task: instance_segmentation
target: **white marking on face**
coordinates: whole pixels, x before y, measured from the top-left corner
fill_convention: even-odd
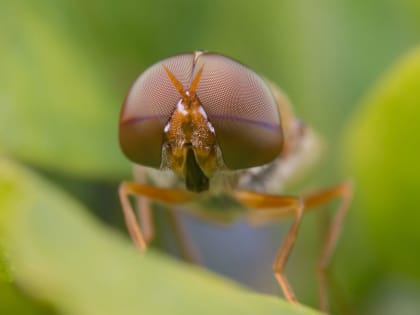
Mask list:
[[[169,131],[170,127],[170,122],[169,122],[165,125],[164,130],[164,132],[167,133]]]
[[[214,134],[215,134],[215,130],[211,123],[208,121],[208,117],[203,107],[200,105],[198,109],[199,113],[204,117],[207,122],[207,126],[210,131]]]
[[[215,130],[211,123],[208,121],[207,122],[207,126],[212,133],[215,134]]]
[[[207,120],[208,119],[207,115],[202,106],[199,106],[199,111],[202,116]]]
[[[184,103],[183,105],[182,100],[180,100],[177,104],[177,111],[184,115],[184,116],[188,115],[188,111],[185,108]]]

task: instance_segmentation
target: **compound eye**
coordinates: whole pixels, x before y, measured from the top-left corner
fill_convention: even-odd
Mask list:
[[[280,123],[280,116],[277,104],[269,88],[262,78],[245,66],[233,60],[222,55],[212,54],[203,54],[198,60],[194,68],[195,72],[202,67],[203,71],[196,93],[212,124],[215,129],[217,140],[220,147],[225,165],[231,169],[240,169],[263,165],[272,161],[280,154],[283,142],[283,135]]]
[[[191,79],[193,68],[194,54],[183,54],[165,59],[153,65],[140,75],[134,83],[125,99],[120,116],[119,131],[119,139],[121,148],[124,153],[129,159],[138,164],[159,168],[161,164],[162,154],[162,147],[164,128],[181,97],[165,71],[164,66],[172,72],[177,79],[187,89]]]

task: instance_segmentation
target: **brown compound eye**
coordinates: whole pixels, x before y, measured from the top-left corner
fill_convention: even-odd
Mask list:
[[[157,168],[161,165],[164,128],[181,97],[166,73],[164,66],[171,71],[177,79],[187,89],[192,77],[194,58],[194,54],[183,54],[165,59],[153,65],[140,75],[134,83],[125,99],[120,116],[119,135],[120,146],[125,155],[131,160],[136,163]]]
[[[283,135],[280,123],[280,116],[277,104],[269,88],[263,79],[247,67],[225,56],[216,54],[203,54],[197,61],[193,72],[203,69],[196,93],[215,130],[217,140],[221,150],[224,162],[229,169],[240,169],[263,165],[275,159],[281,152],[283,141]]]
[[[136,80],[125,99],[120,117],[119,138],[121,147],[125,155],[135,163],[158,168],[161,164],[164,128],[181,97],[168,75],[167,69],[183,86],[184,90],[188,90],[192,80],[196,77],[197,71],[202,71],[196,90],[196,95],[208,116],[209,121],[213,126],[225,165],[230,169],[240,169],[263,165],[275,159],[281,152],[283,141],[279,112],[277,104],[267,85],[262,78],[250,69],[235,61],[222,55],[206,53],[184,54],[168,58],[155,64],[149,68]]]

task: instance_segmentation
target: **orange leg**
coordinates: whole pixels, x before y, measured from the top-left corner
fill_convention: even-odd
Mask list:
[[[175,209],[171,209],[168,211],[169,219],[173,231],[182,256],[185,260],[189,262],[197,265],[201,263],[200,257],[197,251],[187,234],[186,234],[181,221],[177,214]]]
[[[286,236],[285,240],[281,246],[275,259],[273,265],[273,269],[275,277],[288,301],[295,303],[297,302],[295,295],[284,273],[287,262],[296,240],[304,209],[304,203],[302,198],[291,196],[277,196],[244,191],[239,191],[234,193],[237,200],[249,208],[250,220],[253,220],[261,214],[264,214],[265,210],[260,210],[275,208],[274,211],[266,210],[270,212],[268,216],[265,216],[265,220],[270,220],[275,217],[285,217],[294,216],[293,222]]]
[[[348,182],[344,182],[334,187],[310,195],[305,198],[305,203],[309,209],[326,203],[335,198],[341,198],[341,202],[328,228],[321,253],[317,265],[318,293],[319,292],[320,309],[326,312],[329,308],[328,301],[328,294],[326,277],[326,273],[330,264],[333,253],[336,247],[337,242],[340,235],[345,217],[348,211],[353,194],[353,186]]]
[[[269,221],[269,220],[293,216],[294,220],[289,230],[283,243],[280,248],[273,264],[274,274],[286,298],[291,302],[297,302],[295,295],[284,274],[285,269],[287,262],[296,240],[301,220],[304,212],[310,209],[324,204],[337,197],[341,198],[341,203],[328,229],[327,236],[317,266],[320,306],[321,310],[327,312],[328,304],[325,272],[328,267],[340,233],[345,215],[346,215],[352,196],[352,186],[346,182],[335,186],[309,195],[302,198],[290,196],[276,196],[245,191],[240,191],[233,193],[238,201],[250,208],[249,217],[250,221]]]
[[[135,244],[141,251],[145,251],[147,247],[147,242],[153,235],[153,228],[151,222],[150,209],[150,205],[144,201],[140,200],[139,207],[145,206],[148,208],[139,209],[139,216],[143,219],[142,224],[145,234],[139,226],[139,225],[132,206],[129,199],[130,195],[151,199],[164,204],[175,205],[189,202],[194,199],[194,194],[184,190],[170,189],[166,189],[155,187],[133,182],[121,182],[119,189],[119,195],[123,210],[125,220],[130,236]]]
[[[142,233],[146,244],[150,244],[150,242],[154,239],[155,233],[151,208],[151,203],[149,199],[139,196],[137,196],[137,201],[136,205],[137,215],[140,220],[141,228]]]

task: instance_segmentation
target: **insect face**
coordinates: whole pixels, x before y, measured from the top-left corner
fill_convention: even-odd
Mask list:
[[[184,54],[166,59],[150,67],[137,79],[126,98],[120,118],[120,144],[125,155],[136,163],[157,168],[168,167],[185,178],[187,188],[196,191],[208,190],[208,180],[218,170],[224,169],[237,170],[266,164],[278,157],[282,149],[283,137],[278,106],[266,83],[255,73],[241,64],[222,55],[197,52],[193,54]]]
[[[163,155],[168,167],[178,174],[182,174],[186,182],[186,187],[190,190],[198,192],[209,189],[209,179],[217,169],[216,140],[214,129],[208,119],[207,115],[198,98],[195,91],[200,79],[202,69],[197,73],[188,90],[184,90],[182,85],[169,70],[165,67],[167,74],[180,94],[181,98],[178,102],[176,108],[170,118],[164,129]]]

